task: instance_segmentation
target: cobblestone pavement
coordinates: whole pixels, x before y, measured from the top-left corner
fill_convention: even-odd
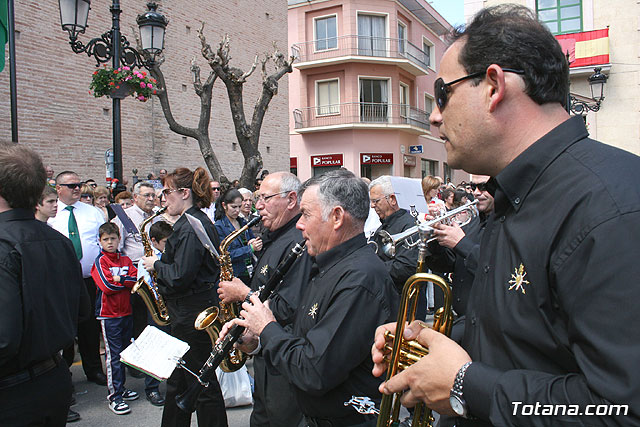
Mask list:
[[[146,399],[144,391],[144,380],[127,376],[126,387],[139,393],[140,399],[128,402],[131,408],[131,413],[124,415],[116,415],[108,407],[106,386],[100,386],[86,380],[80,362],[76,362],[71,368],[73,382],[75,389],[76,404],[71,408],[81,414],[81,420],[67,424],[73,427],[95,426],[104,427],[157,427],[161,424],[162,408],[151,405]],[[229,427],[248,427],[252,406],[245,406],[236,408],[227,408],[227,414]],[[197,426],[196,418],[194,413],[191,425]],[[162,382],[160,390],[164,394],[166,384]],[[247,364],[250,371],[251,365]]]

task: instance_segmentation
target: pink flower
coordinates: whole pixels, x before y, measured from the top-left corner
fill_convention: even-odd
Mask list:
[[[140,82],[140,86],[141,88],[145,88],[146,86],[147,85],[143,82]]]
[[[154,86],[150,83],[147,83],[147,88],[151,88]]]
[[[138,100],[143,101],[145,100],[145,97],[143,95],[139,95],[141,96],[138,96]]]
[[[128,71],[129,69],[130,71],[130,67],[126,66],[122,67],[123,69]]]

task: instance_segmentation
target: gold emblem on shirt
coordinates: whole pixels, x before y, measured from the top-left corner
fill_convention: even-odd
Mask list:
[[[263,276],[267,274],[269,268],[268,264],[262,267],[260,271]]]
[[[314,303],[310,310],[308,314],[310,316],[315,320],[315,317],[317,313],[318,307],[318,303]]]
[[[525,290],[524,285],[528,285],[531,283],[527,280],[525,280],[526,272],[524,271],[524,267],[522,262],[518,268],[514,269],[514,274],[512,274],[512,279],[507,283],[511,284],[508,290],[520,290],[523,294],[527,294]]]

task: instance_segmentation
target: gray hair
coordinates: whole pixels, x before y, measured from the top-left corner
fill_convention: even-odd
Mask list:
[[[366,184],[362,180],[346,169],[338,169],[340,170],[331,171],[319,176],[313,177],[304,182],[300,191],[300,198],[307,189],[313,186],[318,186],[318,194],[319,200],[322,206],[322,220],[327,221],[331,211],[335,206],[340,206],[355,219],[364,223],[369,215],[369,195]]]
[[[394,194],[395,194],[393,188],[390,176],[384,175],[379,177],[374,180],[369,184],[368,189],[371,190],[375,186],[380,186],[384,196],[388,196]]]
[[[133,190],[134,194],[140,194],[141,187],[147,187],[153,189],[155,193],[155,188],[153,184],[151,182],[147,181],[139,181],[134,185],[134,189]]]
[[[245,195],[249,195],[253,196],[253,193],[249,190],[248,189],[243,187],[244,188],[239,188],[238,190],[243,196]]]
[[[287,197],[289,192],[294,192],[298,195],[297,200],[297,204],[299,205],[301,196],[299,194],[301,186],[301,182],[297,176],[289,172],[279,171],[280,172],[275,172],[265,176],[265,178],[272,175],[278,177],[280,182],[279,187],[280,197]]]

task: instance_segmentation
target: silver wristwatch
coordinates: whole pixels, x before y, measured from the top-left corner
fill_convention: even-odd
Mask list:
[[[468,413],[468,409],[465,401],[463,397],[463,383],[465,374],[468,368],[472,363],[471,361],[466,363],[461,367],[457,373],[453,386],[450,392],[450,399],[449,397],[450,404],[454,412],[459,416],[463,417],[467,417]]]

